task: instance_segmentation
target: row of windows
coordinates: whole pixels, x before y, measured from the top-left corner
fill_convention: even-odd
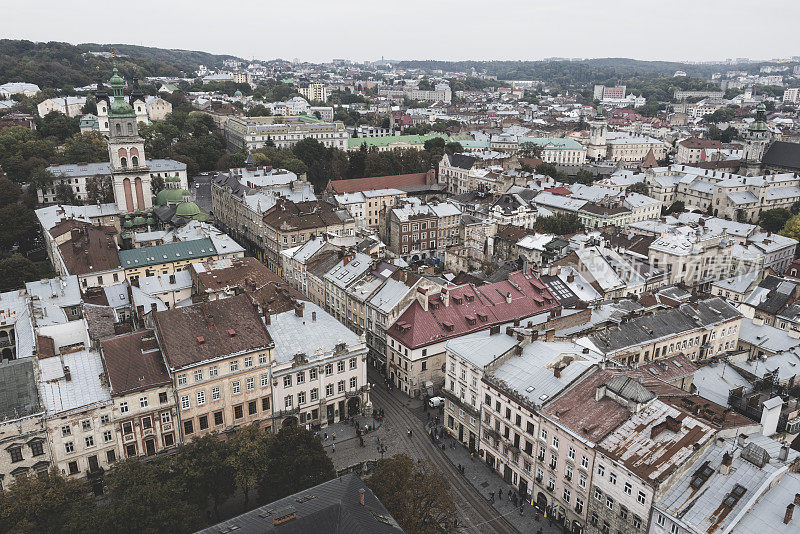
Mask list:
[[[7,448],[12,463],[16,463],[24,460],[22,446],[15,446]],[[31,455],[34,457],[40,456],[44,454],[43,440],[37,440],[29,443],[28,445],[31,451]]]
[[[208,429],[211,423],[216,427],[224,425],[224,419],[223,410],[218,410],[210,414],[204,414],[197,417],[197,428],[201,431]],[[183,427],[185,435],[192,435],[195,431],[195,418],[183,420]],[[246,407],[248,416],[252,416],[258,414],[259,400],[252,400],[247,403]],[[245,404],[233,405],[234,420],[239,420],[244,418]],[[260,399],[261,411],[265,412],[270,410],[270,397],[264,397]]]
[[[192,372],[194,383],[202,382],[205,378],[204,369],[197,369]],[[213,365],[208,368],[208,379],[212,379],[219,376],[219,369],[218,365]],[[233,360],[229,362],[229,369],[231,373],[240,371],[240,360]],[[187,373],[182,373],[177,375],[177,383],[179,386],[186,385],[188,381],[188,377]],[[244,369],[250,369],[254,367],[254,360],[253,356],[244,357]],[[258,356],[258,365],[266,365],[269,356],[265,353]]]

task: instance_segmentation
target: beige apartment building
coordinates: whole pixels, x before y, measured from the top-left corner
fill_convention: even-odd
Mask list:
[[[232,115],[225,123],[225,137],[229,149],[235,151],[249,151],[267,146],[270,141],[278,148],[290,148],[301,140],[308,138],[315,139],[328,148],[348,149],[348,134],[342,122],[325,122],[308,115],[292,116],[242,117]]]
[[[7,395],[0,411],[0,446],[5,452],[0,455],[0,491],[11,485],[16,477],[45,472],[51,467],[50,449],[45,428],[44,409],[40,401],[34,377],[34,358],[21,358],[0,362],[0,379]]]
[[[188,441],[213,432],[229,430],[247,424],[256,424],[265,429],[272,428],[271,376],[270,369],[274,344],[259,315],[246,294],[156,313],[156,331],[175,393],[181,441]]]
[[[118,454],[120,458],[151,456],[177,445],[177,412],[171,378],[168,373],[153,330],[145,330],[103,340],[101,344],[101,353],[109,381],[109,385],[114,406],[114,432],[120,436]]]
[[[263,213],[264,232],[263,241],[264,257],[269,268],[278,274],[282,273],[282,251],[291,248],[296,247],[324,234],[329,233],[339,236],[349,236],[354,234],[356,226],[355,219],[345,210],[334,209],[329,203],[317,200],[300,202],[293,202],[279,197],[274,205]]]

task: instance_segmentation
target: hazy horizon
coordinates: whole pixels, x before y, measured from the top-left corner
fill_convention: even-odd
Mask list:
[[[81,43],[119,43],[226,54],[250,60],[293,59],[318,63],[340,58],[359,62],[376,59],[461,61],[540,60],[555,57],[570,59],[628,58],[645,61],[718,62],[741,57],[761,61],[800,55],[800,36],[792,23],[800,18],[800,1],[789,5],[779,0],[763,0],[757,8],[759,17],[748,16],[753,4],[740,0],[693,2],[686,0],[674,0],[666,12],[662,3],[649,8],[643,0],[620,0],[611,8],[606,4],[577,0],[556,5],[532,1],[498,0],[489,4],[472,0],[407,1],[401,6],[376,4],[358,0],[343,0],[333,3],[310,0],[300,5],[229,0],[220,11],[218,4],[184,0],[168,3],[140,0],[126,25],[127,10],[96,9],[105,5],[79,0],[68,10],[54,0],[19,4],[5,12],[4,38]],[[758,31],[766,36],[762,39],[751,38]]]

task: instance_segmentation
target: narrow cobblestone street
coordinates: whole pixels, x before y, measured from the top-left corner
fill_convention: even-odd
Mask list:
[[[369,425],[363,447],[352,422],[334,424],[320,432],[325,448],[331,456],[337,471],[368,461],[373,461],[385,457],[403,453],[415,459],[429,461],[450,480],[459,514],[460,533],[507,532],[558,534],[564,531],[541,515],[537,521],[535,508],[529,504],[515,506],[507,497],[513,489],[482,462],[470,459],[466,450],[458,444],[452,449],[449,437],[435,442],[427,435],[428,417],[422,401],[409,398],[397,390],[388,391],[379,375],[370,368],[370,381],[375,383],[370,397],[376,410],[384,410],[384,419],[380,422],[370,417],[358,417],[360,428]],[[438,413],[441,418],[439,410],[429,410],[433,420]],[[490,492],[495,492],[495,503],[490,500]],[[465,467],[463,475],[458,468],[459,464]],[[503,499],[499,498],[499,489],[503,491]]]

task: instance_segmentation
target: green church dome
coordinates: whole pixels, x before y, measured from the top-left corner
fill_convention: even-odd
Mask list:
[[[194,217],[200,214],[201,212],[200,208],[193,202],[183,202],[177,206],[176,213],[174,213],[178,216],[187,217]]]
[[[131,228],[133,225],[132,221],[128,219],[123,223],[123,227],[126,228]]]
[[[143,217],[139,216],[141,217],[135,217],[133,220],[133,225],[136,226],[143,226],[147,224],[147,220]]]
[[[184,196],[189,195],[189,192],[183,189],[164,189],[156,195],[156,205],[161,206],[180,203],[183,201]]]
[[[242,97],[243,95],[243,94],[240,90],[236,90],[234,94],[234,97]]]

